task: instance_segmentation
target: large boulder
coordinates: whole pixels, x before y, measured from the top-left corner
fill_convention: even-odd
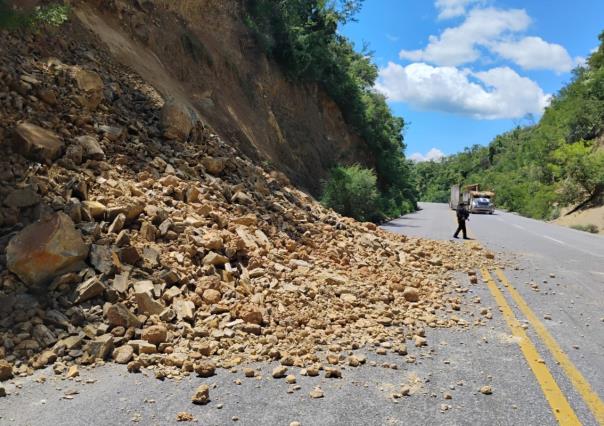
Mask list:
[[[15,139],[14,147],[16,151],[33,160],[43,162],[50,163],[61,155],[64,144],[56,133],[33,124],[25,122],[18,125],[15,129]]]
[[[184,104],[173,101],[167,101],[164,105],[161,112],[161,123],[164,137],[167,139],[187,140],[194,125],[194,118],[190,110]]]
[[[84,107],[90,110],[95,110],[102,101],[103,99],[103,91],[104,85],[102,80],[98,74],[92,71],[79,68],[77,68],[74,73],[74,77],[77,85],[80,90],[80,94],[77,98],[77,101]]]
[[[83,240],[81,235],[70,218],[66,214],[59,212],[28,226],[12,238],[8,245],[6,254],[8,269],[28,284],[34,286],[48,283],[54,278],[63,273],[77,271],[84,267],[84,261],[88,255],[89,247]]]

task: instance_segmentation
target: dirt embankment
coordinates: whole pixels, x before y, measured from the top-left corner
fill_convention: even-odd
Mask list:
[[[597,227],[600,234],[604,234],[604,206],[585,209],[578,211],[569,215],[562,214],[559,218],[553,222],[564,226],[571,227],[581,226],[584,227],[592,225]]]
[[[166,98],[185,98],[205,122],[219,134],[235,143],[248,155],[256,160],[265,161],[284,172],[298,185],[316,195],[320,193],[321,182],[327,175],[328,169],[338,163],[371,163],[371,155],[364,141],[350,131],[337,105],[315,84],[292,84],[284,75],[277,64],[269,60],[259,48],[244,22],[241,3],[214,0],[182,1],[116,1],[81,0],[73,2],[77,17],[104,42],[119,61],[131,67],[153,85]]]

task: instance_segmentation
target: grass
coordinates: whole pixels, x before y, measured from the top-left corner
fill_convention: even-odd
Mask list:
[[[574,229],[582,231],[591,233],[596,234],[600,231],[597,225],[593,224],[589,224],[583,225],[578,224],[576,225],[572,225],[571,228]]]

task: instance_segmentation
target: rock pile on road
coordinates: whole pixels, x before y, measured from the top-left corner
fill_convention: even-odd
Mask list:
[[[262,169],[200,123],[184,103],[172,100],[165,102],[157,92],[129,70],[117,65],[73,22],[62,37],[42,32],[36,34],[0,33],[0,230],[0,381],[52,364],[56,374],[70,374],[69,366],[109,360],[128,365],[129,372],[152,366],[158,379],[193,373],[209,377],[217,367],[228,368],[253,361],[280,360],[282,365],[314,368],[323,352],[330,352],[329,364],[359,365],[359,359],[345,357],[346,351],[368,346],[406,353],[404,341],[425,345],[424,328],[467,325],[454,314],[460,309],[462,288],[451,279],[452,271],[468,271],[492,262],[478,245],[461,254],[457,245],[387,234],[374,225],[340,217],[291,185],[282,173]],[[208,391],[201,388],[194,402],[205,403]],[[319,388],[312,397],[323,396]]]

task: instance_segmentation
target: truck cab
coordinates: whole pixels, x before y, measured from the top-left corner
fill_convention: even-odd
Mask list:
[[[492,193],[488,192],[473,192],[470,197],[469,208],[470,213],[484,213],[493,214],[494,210],[494,205],[492,201]]]

